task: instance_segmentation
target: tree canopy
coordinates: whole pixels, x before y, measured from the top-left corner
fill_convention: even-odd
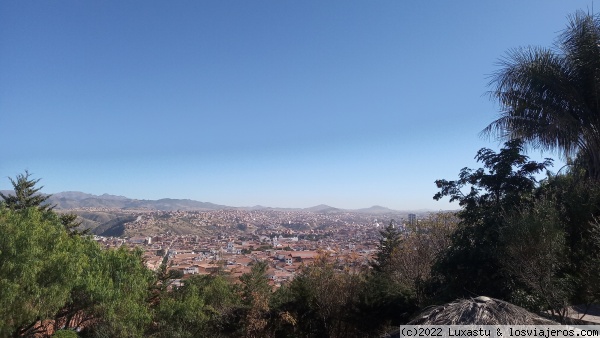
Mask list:
[[[542,172],[553,163],[550,159],[540,162],[530,161],[528,157],[522,154],[523,146],[522,140],[515,139],[506,142],[498,153],[486,148],[479,150],[475,158],[484,164],[483,168],[475,170],[464,168],[460,171],[458,180],[449,181],[444,179],[434,181],[440,190],[433,198],[437,200],[447,196],[453,201],[458,201],[462,208],[458,213],[460,220],[459,226],[453,235],[450,248],[446,250],[437,262],[435,268],[437,277],[441,278],[439,287],[444,299],[466,296],[470,294],[482,294],[501,298],[506,296],[507,288],[501,269],[502,253],[500,249],[499,234],[507,213],[519,211],[531,202],[537,185],[535,174]]]
[[[554,48],[535,47],[517,48],[508,52],[507,56],[500,61],[501,69],[494,74],[490,83],[492,87],[491,95],[501,105],[500,117],[483,130],[483,135],[495,135],[505,139],[521,139],[531,146],[544,150],[556,150],[566,158],[578,158],[578,162],[586,168],[588,175],[596,180],[600,179],[600,16],[580,11],[568,17],[568,27],[558,35]]]

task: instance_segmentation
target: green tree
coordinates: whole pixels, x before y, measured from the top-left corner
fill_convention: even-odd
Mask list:
[[[49,199],[51,195],[44,195],[39,192],[43,187],[35,187],[40,180],[40,179],[30,179],[30,173],[26,170],[24,174],[17,174],[16,179],[9,178],[13,187],[14,195],[8,194],[7,196],[0,192],[0,196],[8,208],[15,210],[21,210],[33,207],[37,208],[41,211],[47,211],[53,209],[53,206],[44,203]]]
[[[51,318],[68,300],[71,292],[85,266],[85,260],[82,254],[82,240],[68,236],[57,217],[32,207],[22,210],[12,210],[0,206],[0,277],[0,336],[10,336],[31,335],[42,328],[37,323],[42,320]]]
[[[507,214],[506,219],[506,226],[501,229],[500,233],[501,241],[505,243],[502,266],[510,275],[515,277],[517,281],[517,288],[513,292],[511,299],[537,311],[550,310],[552,314],[564,320],[565,312],[572,299],[573,292],[577,284],[572,275],[567,246],[565,226],[561,221],[556,201],[544,197],[535,200],[533,204],[519,213]],[[523,284],[523,289],[518,288]]]
[[[35,188],[36,180],[31,180],[27,172],[14,181],[16,195],[8,197],[0,207],[0,312],[0,336],[21,336],[44,335],[48,326],[53,325],[55,330],[61,328],[72,329],[85,325],[84,335],[102,337],[141,337],[151,319],[148,301],[150,287],[153,283],[153,274],[144,266],[141,250],[131,251],[125,248],[113,250],[104,250],[90,238],[75,236],[72,228],[66,225],[75,223],[75,215],[59,215],[44,203],[46,196],[38,197],[39,188]]]
[[[416,308],[415,290],[407,282],[402,270],[407,267],[401,266],[407,257],[403,251],[403,246],[407,243],[406,234],[401,234],[393,219],[380,233],[380,239],[374,259],[371,263],[372,271],[366,275],[362,286],[358,294],[358,298],[355,304],[355,310],[352,314],[359,329],[363,335],[371,335],[382,330],[389,331],[392,326],[400,324],[410,316]]]
[[[255,337],[268,337],[272,335],[269,329],[269,319],[270,309],[269,302],[272,289],[268,282],[266,274],[268,266],[267,262],[261,261],[253,265],[250,272],[244,274],[240,277],[242,296],[242,303],[245,307],[245,314],[243,318],[243,323],[244,331],[243,336],[248,338]]]
[[[531,47],[514,49],[501,61],[502,68],[494,75],[490,83],[493,87],[491,94],[500,104],[501,116],[481,132],[486,135],[497,135],[505,139],[520,138],[535,148],[558,151],[567,158],[578,156],[579,162],[586,168],[588,176],[600,181],[600,100],[600,20],[598,16],[579,11],[568,17],[568,27],[558,36],[554,48]]]
[[[364,287],[364,274],[352,274],[346,271],[338,271],[325,255],[320,255],[312,265],[304,267],[302,271],[293,281],[276,292],[276,313],[271,317],[277,319],[280,324],[278,334],[296,337],[361,337],[370,336],[362,329],[372,329],[361,324],[366,321],[362,313],[358,313],[358,306],[360,295]]]
[[[420,306],[424,306],[427,299],[427,294],[426,285],[431,276],[431,269],[437,257],[451,245],[451,236],[456,229],[458,219],[454,213],[448,212],[438,212],[440,213],[431,214],[424,219],[420,220],[418,226],[408,226],[407,232],[402,238],[399,249],[394,252],[391,265],[392,267],[390,277],[394,282],[412,293]]]
[[[501,250],[502,244],[499,240],[499,231],[504,224],[505,212],[517,212],[532,202],[537,182],[535,174],[542,172],[553,163],[549,158],[540,163],[531,160],[522,154],[523,144],[519,139],[507,141],[499,153],[485,148],[479,150],[475,158],[484,164],[484,168],[474,170],[467,168],[462,168],[457,181],[437,180],[435,183],[440,190],[433,198],[437,200],[449,196],[451,201],[458,201],[461,208],[457,215],[460,220],[457,230],[452,236],[452,245],[439,257],[434,266],[434,274],[438,284],[431,289],[439,291],[438,296],[445,300],[477,294],[483,294],[499,298],[505,298],[510,292],[506,278],[501,269]]]
[[[83,311],[93,318],[93,324],[87,331],[95,336],[110,337],[142,337],[145,329],[151,320],[151,313],[147,303],[154,277],[151,271],[147,269],[143,262],[141,249],[131,250],[122,246],[117,249],[103,250],[96,245],[90,247],[87,253],[89,264],[78,284],[71,299],[71,305],[87,304]]]
[[[26,173],[17,175],[16,179],[9,178],[13,187],[14,194],[5,195],[0,192],[0,196],[7,207],[14,210],[21,210],[33,207],[38,209],[44,212],[53,213],[54,206],[45,202],[52,196],[39,193],[43,186],[35,187],[41,179],[32,179],[29,172],[25,170]],[[61,222],[67,231],[72,235],[83,235],[88,233],[88,230],[81,231],[77,229],[82,223],[77,220],[77,215],[73,214],[60,214],[59,217]]]
[[[384,229],[380,231],[380,237],[375,258],[375,260],[370,264],[377,273],[385,273],[391,266],[394,253],[399,249],[401,240],[401,235],[397,228],[392,220]]]
[[[104,250],[88,238],[70,237],[83,244],[80,248],[79,255],[79,260],[83,265],[83,269],[72,284],[68,298],[60,308],[53,316],[55,329],[63,328],[72,329],[80,327],[85,327],[82,334],[93,337],[141,337],[151,319],[150,309],[148,305],[149,291],[153,281],[153,274],[143,265],[141,251],[137,250],[131,251],[125,248]],[[76,253],[70,252],[71,256]]]
[[[59,218],[60,218],[61,223],[67,231],[68,231],[70,235],[75,236],[80,236],[85,235],[89,233],[89,229],[81,230],[77,229],[81,226],[82,222],[77,219],[77,215],[73,213],[69,213],[65,214],[60,214]]]
[[[595,219],[592,227],[590,239],[592,243],[591,246],[590,254],[582,265],[581,281],[582,280],[586,282],[584,286],[580,290],[582,291],[581,298],[588,305],[600,303],[600,223],[598,219]]]
[[[483,163],[484,167],[474,170],[465,167],[460,171],[458,180],[448,181],[444,179],[436,180],[435,182],[440,191],[433,196],[436,201],[446,197],[450,197],[450,202],[458,201],[461,208],[458,215],[462,223],[476,224],[483,217],[495,216],[494,217],[502,216],[502,210],[521,207],[529,200],[537,185],[536,174],[542,172],[552,165],[552,160],[547,158],[542,162],[530,161],[528,156],[522,154],[523,150],[523,143],[519,138],[505,142],[504,147],[497,153],[487,148],[480,149],[475,156],[476,161]],[[463,191],[468,186],[467,194]]]
[[[586,177],[582,170],[570,170],[567,174],[551,176],[539,189],[539,195],[546,199],[554,201],[560,222],[564,225],[565,241],[568,251],[568,263],[573,285],[574,293],[571,302],[577,304],[590,304],[600,302],[600,266],[597,259],[600,251],[600,243],[598,235],[598,221],[600,217],[600,182]]]
[[[415,313],[418,309],[418,300],[414,289],[411,289],[409,285],[401,283],[390,275],[378,273],[365,275],[365,280],[358,293],[358,299],[355,304],[346,307],[354,310],[351,314],[353,318],[353,322],[363,334],[358,336],[367,336],[380,337],[382,332],[388,332],[398,325],[406,323]]]
[[[186,281],[184,285],[168,293],[155,310],[155,326],[149,334],[153,337],[216,337],[225,336],[235,330],[231,326],[237,327],[236,323],[235,310],[240,306],[240,298],[235,286],[227,281],[222,276],[216,275],[212,276],[194,276]]]

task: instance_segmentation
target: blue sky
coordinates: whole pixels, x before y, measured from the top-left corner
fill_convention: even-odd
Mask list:
[[[458,206],[433,200],[436,178],[455,179],[461,167],[480,167],[472,158],[480,147],[499,149],[499,141],[482,139],[478,133],[497,116],[498,106],[485,95],[490,74],[497,70],[497,61],[511,48],[530,45],[549,46],[566,24],[566,16],[578,9],[591,10],[591,1],[253,1],[56,1],[8,0],[0,2],[0,189],[11,188],[8,179],[27,169],[43,182],[45,192],[80,191],[96,194],[107,193],[142,199],[187,198],[234,206],[308,207],[322,203],[341,208],[358,208],[380,205],[395,209],[450,209]],[[532,158],[540,158],[540,152],[532,151]]]

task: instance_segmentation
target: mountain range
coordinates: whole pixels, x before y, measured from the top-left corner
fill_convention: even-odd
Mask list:
[[[251,210],[297,211],[305,211],[321,213],[331,213],[348,211],[353,212],[373,214],[379,214],[398,213],[399,211],[380,206],[373,206],[369,208],[355,209],[350,210],[337,208],[322,204],[307,208],[281,208],[267,207],[258,205],[251,207],[235,207],[186,199],[176,199],[166,198],[155,200],[147,200],[131,199],[127,197],[107,194],[97,195],[74,191],[69,191],[52,194],[48,200],[48,204],[55,205],[57,209],[102,208],[132,210],[145,209],[149,210],[172,211],[178,210],[187,211],[204,211],[230,209]],[[12,194],[13,191],[3,189],[2,194]],[[413,212],[423,212],[427,210],[416,210]]]

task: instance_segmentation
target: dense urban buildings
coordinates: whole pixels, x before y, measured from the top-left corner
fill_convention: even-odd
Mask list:
[[[360,269],[367,266],[377,246],[381,229],[393,220],[404,230],[403,220],[406,215],[402,213],[378,215],[344,211],[324,212],[229,209],[209,211],[128,211],[130,221],[123,223],[121,237],[95,235],[95,239],[106,247],[133,246],[143,248],[146,265],[154,271],[164,262],[170,270],[176,270],[183,279],[193,275],[210,274],[219,270],[237,278],[248,271],[254,262],[263,261],[269,264],[267,274],[272,285],[276,287],[292,279],[302,267],[310,264],[319,256],[325,256],[340,267]],[[73,211],[81,215],[93,213],[123,212],[123,210],[113,210],[102,208],[81,208]],[[416,214],[410,214],[408,218],[416,222]]]

